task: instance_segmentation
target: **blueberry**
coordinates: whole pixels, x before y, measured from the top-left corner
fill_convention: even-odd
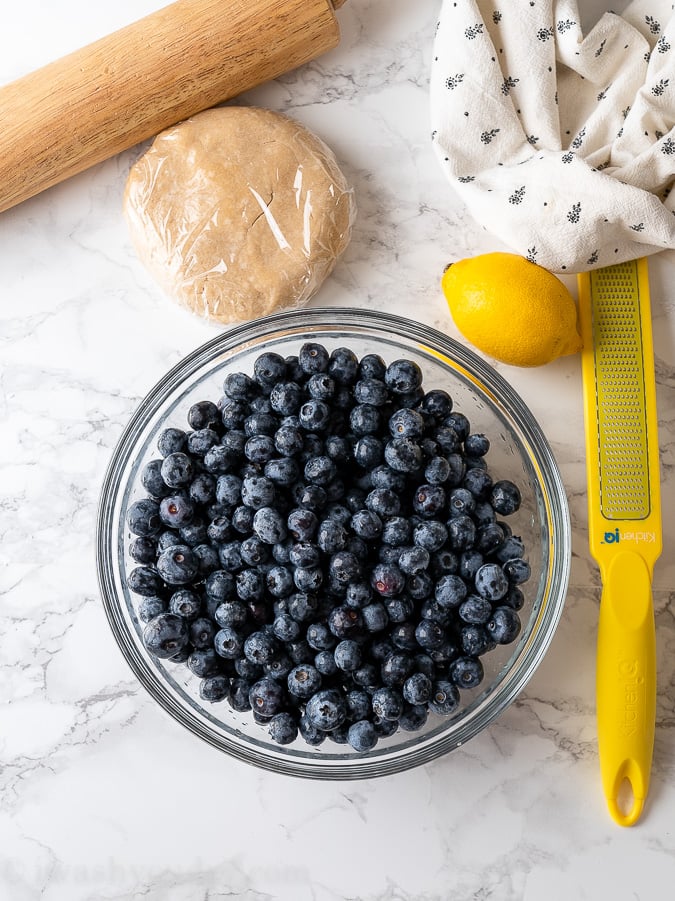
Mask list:
[[[247,459],[253,463],[258,464],[265,464],[273,458],[276,452],[274,440],[270,435],[262,434],[257,434],[248,438],[245,445],[244,452]]]
[[[302,389],[298,384],[292,381],[277,382],[272,388],[269,397],[270,405],[273,411],[281,415],[291,415],[296,413],[302,401]]]
[[[407,578],[406,581],[406,591],[412,600],[422,600],[428,598],[433,594],[434,588],[434,583],[428,573],[421,572]]]
[[[501,605],[508,606],[515,610],[520,610],[524,605],[525,598],[523,592],[516,586],[512,586],[505,597],[500,600]]]
[[[259,390],[258,386],[250,376],[240,372],[228,373],[224,381],[223,389],[225,394],[231,399],[248,401],[255,397]]]
[[[413,509],[419,515],[428,518],[432,518],[439,515],[444,511],[446,500],[446,494],[444,488],[437,485],[423,484],[416,489],[413,498]]]
[[[316,537],[316,542],[319,548],[326,554],[334,554],[345,549],[347,543],[348,533],[346,528],[338,520],[326,519],[319,524]]]
[[[157,448],[162,457],[166,457],[173,453],[182,451],[186,443],[186,433],[182,429],[176,428],[167,428],[162,431],[159,436],[157,442]]]
[[[417,732],[423,728],[428,718],[427,706],[423,705],[409,705],[404,710],[398,722],[400,729],[411,732]]]
[[[383,526],[382,520],[377,514],[365,508],[354,513],[350,521],[351,528],[356,535],[362,538],[366,541],[374,541],[381,535]]]
[[[288,457],[292,457],[300,453],[303,448],[303,440],[302,435],[298,426],[283,425],[274,433],[274,445],[277,452],[282,455]]]
[[[500,601],[507,593],[510,587],[508,579],[500,565],[495,563],[485,563],[477,572],[475,578],[475,585],[477,593],[482,597],[492,602]]]
[[[232,679],[230,686],[230,692],[228,700],[230,705],[235,711],[240,712],[250,711],[251,707],[249,696],[252,685],[250,681],[244,678],[235,678]]]
[[[442,421],[452,412],[453,406],[453,402],[451,396],[445,391],[441,389],[434,389],[425,393],[421,406],[423,411],[433,417],[438,421]]]
[[[479,528],[476,537],[476,547],[483,555],[493,554],[500,549],[504,542],[504,532],[502,526],[497,522],[491,522]]]
[[[253,519],[253,530],[260,540],[268,544],[274,544],[281,541],[286,538],[287,530],[285,519],[277,510],[269,506],[265,506],[257,510]]]
[[[349,417],[350,430],[357,436],[373,435],[379,431],[381,420],[381,415],[378,407],[370,404],[361,403],[352,408]]]
[[[268,731],[273,741],[281,745],[288,745],[295,741],[298,735],[298,725],[296,720],[293,715],[287,712],[281,712],[272,716],[269,722]]]
[[[443,424],[453,429],[463,443],[470,433],[471,429],[470,423],[467,417],[462,412],[452,410],[443,420]]]
[[[473,520],[470,515],[462,514],[461,515],[453,516],[448,520],[447,525],[449,542],[454,550],[460,551],[472,548],[476,542],[476,528]]]
[[[314,657],[314,666],[321,675],[326,676],[330,676],[334,675],[339,671],[333,654],[331,650],[323,650],[317,652]]]
[[[515,609],[509,606],[502,606],[494,608],[492,615],[485,628],[493,640],[499,644],[506,644],[512,642],[518,635],[521,628],[521,624],[519,616]]]
[[[394,623],[399,623],[408,620],[413,614],[415,607],[413,600],[409,597],[403,595],[396,597],[390,597],[385,599],[384,603],[390,620]]]
[[[434,439],[443,455],[448,459],[459,451],[461,447],[461,441],[456,431],[449,426],[445,425],[435,430],[434,435]]]
[[[362,654],[361,649],[358,643],[350,639],[342,639],[336,646],[334,650],[334,657],[337,667],[344,672],[351,673],[358,669],[362,662]]]
[[[448,715],[456,710],[459,705],[460,698],[458,688],[453,682],[445,680],[438,680],[433,684],[428,706],[431,711],[439,715]]]
[[[392,438],[419,438],[423,436],[425,429],[425,423],[424,419],[420,413],[414,410],[407,408],[402,408],[393,413],[388,422],[388,426],[389,432]]]
[[[325,486],[331,482],[337,476],[337,468],[335,463],[326,455],[320,454],[314,456],[307,461],[304,468],[304,477],[307,482],[321,486]]]
[[[201,649],[208,648],[212,643],[217,630],[215,625],[211,619],[201,616],[189,623],[189,639],[194,649]]]
[[[373,694],[371,701],[373,712],[382,719],[389,721],[397,721],[403,711],[404,707],[403,698],[400,692],[389,686],[385,686],[377,689]]]
[[[160,614],[167,612],[167,605],[165,600],[158,596],[143,596],[140,601],[137,609],[138,617],[143,623],[147,623],[152,619]]]
[[[325,373],[314,373],[309,379],[306,385],[306,390],[310,397],[320,401],[329,401],[334,397],[337,387],[335,381],[330,376]]]
[[[389,396],[389,392],[383,380],[373,377],[359,378],[354,387],[354,398],[357,404],[368,404],[376,407],[380,407],[387,403]]]
[[[395,471],[405,473],[411,473],[417,471],[421,467],[423,460],[423,455],[422,450],[418,443],[409,438],[393,438],[386,443],[384,454],[386,463]]]
[[[429,569],[429,573],[434,579],[438,580],[444,575],[449,573],[453,574],[458,572],[459,566],[459,559],[456,554],[447,548],[442,548],[431,555]]]
[[[207,676],[201,680],[199,691],[201,699],[212,703],[222,701],[229,697],[230,689],[230,681],[226,676],[217,674]]]
[[[129,547],[129,554],[136,563],[143,564],[150,564],[155,562],[157,553],[157,545],[155,539],[149,536],[139,536],[131,540]]]
[[[218,656],[213,648],[206,648],[204,649],[194,650],[190,653],[186,662],[188,667],[193,674],[201,678],[216,674],[220,671],[220,664]]]
[[[324,430],[330,422],[330,409],[325,402],[314,398],[309,398],[301,406],[298,413],[299,424],[301,428],[311,432]]]
[[[359,363],[357,358],[353,351],[345,347],[338,347],[331,352],[327,370],[330,376],[337,382],[343,385],[349,385],[356,381],[359,371]]]
[[[227,572],[235,573],[243,567],[243,561],[241,555],[241,541],[236,540],[218,545],[218,550],[219,560],[221,568]]]
[[[432,681],[428,676],[421,672],[416,672],[407,678],[403,684],[402,693],[404,700],[413,705],[422,705],[427,703],[431,697],[432,689]]]
[[[480,457],[484,456],[488,453],[490,446],[490,441],[484,434],[476,433],[468,434],[464,441],[464,448],[467,455],[474,457]]]
[[[180,451],[171,454],[164,458],[161,467],[161,476],[165,484],[171,488],[179,488],[189,484],[194,474],[194,468],[191,458],[185,453]]]
[[[412,658],[409,654],[399,651],[393,651],[386,656],[382,663],[381,670],[381,677],[384,684],[388,686],[392,686],[403,685],[406,679],[412,674],[414,667],[414,662]]]
[[[493,556],[502,564],[509,560],[521,558],[525,555],[525,547],[522,538],[518,536],[511,535],[504,540]]]
[[[460,576],[453,574],[447,574],[437,581],[434,593],[434,596],[439,605],[446,608],[457,608],[465,599],[468,593],[468,589],[466,584]]]
[[[478,624],[466,624],[461,627],[459,631],[459,641],[462,652],[468,656],[472,656],[477,657],[482,655],[494,646],[494,642],[484,627]]]
[[[348,731],[348,742],[353,749],[358,753],[365,753],[374,748],[378,741],[378,735],[372,722],[367,719],[362,719],[350,724]]]
[[[370,696],[367,691],[360,689],[352,689],[346,693],[345,698],[348,719],[352,722],[368,718],[371,713],[371,707]]]
[[[298,365],[303,373],[310,376],[315,373],[325,372],[328,367],[329,361],[329,354],[326,348],[319,343],[313,342],[307,342],[301,346],[298,355]]]
[[[373,596],[373,591],[370,585],[364,581],[352,581],[347,587],[345,595],[345,605],[362,609],[371,603]]]
[[[531,575],[531,569],[529,563],[525,560],[521,558],[514,558],[506,561],[503,565],[503,570],[511,586],[512,585],[517,585],[528,581]]]
[[[187,589],[182,589],[173,593],[169,601],[169,608],[170,612],[181,616],[188,620],[195,619],[201,611],[201,599],[195,592]]]
[[[289,487],[297,481],[300,474],[300,470],[298,465],[294,459],[286,458],[269,460],[265,465],[264,472],[265,477],[273,482],[276,486]]]
[[[127,584],[130,590],[138,595],[151,597],[157,595],[162,591],[163,585],[161,575],[153,566],[145,565],[141,565],[134,568],[127,576]]]
[[[270,677],[266,676],[259,680],[251,686],[249,693],[249,702],[252,709],[256,712],[267,717],[271,717],[282,711],[284,700],[284,691],[280,683]]]
[[[336,643],[335,637],[327,625],[321,622],[313,622],[307,628],[306,635],[306,639],[311,648],[317,651],[332,649]]]
[[[253,531],[254,518],[257,513],[253,509],[242,504],[236,507],[232,513],[231,518],[232,528],[240,535],[250,536]]]
[[[252,632],[245,640],[243,647],[244,656],[251,662],[259,665],[263,665],[271,660],[278,651],[278,643],[273,636],[263,631]]]
[[[459,560],[459,573],[466,582],[470,584],[474,583],[476,573],[485,561],[483,556],[478,550],[466,550],[461,553]]]
[[[405,586],[405,578],[402,572],[397,566],[384,564],[377,564],[373,569],[371,579],[371,584],[378,594],[388,598],[394,597],[400,594]]]
[[[286,364],[284,358],[274,352],[266,352],[259,355],[254,363],[253,372],[253,376],[254,380],[261,388],[270,390],[276,383],[284,379],[286,374]]]
[[[294,584],[300,593],[314,593],[320,588],[323,582],[323,569],[319,566],[312,566],[308,567],[296,567],[293,573]]]
[[[336,689],[323,689],[312,695],[307,702],[305,709],[305,715],[310,723],[320,730],[325,732],[336,728],[344,722],[347,714],[346,705],[343,697]]]
[[[289,551],[289,562],[296,567],[315,567],[319,565],[320,561],[320,553],[318,548],[312,541],[299,541],[292,544]]]
[[[472,688],[478,686],[482,680],[484,675],[484,671],[481,661],[477,658],[465,656],[460,656],[451,662],[448,672],[451,681],[460,688]]]
[[[189,638],[187,622],[181,617],[171,613],[161,613],[147,623],[143,631],[143,641],[148,651],[156,657],[166,659],[176,656],[180,652],[187,646]]]
[[[494,484],[490,493],[490,502],[497,513],[501,515],[509,515],[514,513],[520,508],[521,500],[521,496],[520,491],[514,483],[508,480],[502,480],[495,483]]]
[[[156,501],[149,498],[144,498],[131,504],[127,511],[126,520],[130,531],[136,536],[147,537],[155,534],[161,526],[160,513],[160,508]]]
[[[415,628],[415,637],[417,642],[420,647],[428,650],[432,650],[441,647],[445,640],[445,631],[441,624],[437,621],[430,619],[421,619]]]
[[[272,505],[275,497],[275,492],[274,483],[265,476],[256,475],[244,478],[241,487],[241,499],[244,504],[256,510]]]
[[[304,713],[298,721],[299,732],[305,742],[311,746],[318,746],[326,739],[326,733],[315,726]]]
[[[389,389],[397,394],[404,394],[414,391],[421,386],[423,377],[420,367],[413,361],[402,359],[394,361],[387,366],[384,377],[385,382]]]
[[[412,538],[415,545],[423,548],[430,552],[438,551],[444,545],[448,538],[448,531],[446,526],[441,522],[437,520],[431,520],[420,523],[414,528]]]
[[[140,478],[141,483],[146,491],[154,498],[160,499],[166,495],[171,493],[171,488],[167,485],[162,477],[161,470],[163,462],[161,459],[154,459],[147,462],[143,467],[141,471]]]
[[[410,521],[404,517],[394,515],[387,516],[384,522],[382,533],[382,544],[389,546],[402,548],[409,544],[412,534]]]
[[[218,604],[215,609],[213,617],[215,621],[221,628],[230,627],[236,630],[244,626],[247,617],[246,606],[239,600],[226,600]]]
[[[248,568],[238,572],[235,578],[236,592],[238,597],[244,602],[261,599],[264,593],[265,585],[262,573],[258,569]]]
[[[287,613],[284,613],[276,616],[273,622],[273,632],[275,637],[280,641],[286,643],[298,638],[301,633],[300,624]]]
[[[477,499],[486,500],[490,495],[493,484],[493,481],[489,473],[485,470],[475,467],[473,467],[466,470],[462,482],[462,486],[469,490]]]
[[[492,613],[492,605],[489,600],[476,594],[469,594],[458,608],[458,614],[462,621],[466,623],[483,625],[488,622]]]
[[[365,470],[371,470],[383,461],[384,447],[383,441],[371,434],[367,434],[360,437],[354,445],[353,452],[353,457],[356,463]]]
[[[387,628],[390,621],[385,605],[379,602],[375,602],[364,607],[361,612],[364,626],[370,632],[380,632]]]
[[[279,681],[285,680],[295,664],[295,660],[288,654],[282,652],[263,665],[263,669],[264,673]]]
[[[404,474],[394,470],[386,464],[380,464],[373,469],[370,474],[370,479],[372,488],[384,488],[395,492],[402,492],[406,484],[406,478]]]
[[[159,516],[162,523],[171,528],[179,528],[190,522],[194,515],[194,503],[189,497],[181,494],[173,494],[162,499],[159,508]]]
[[[451,467],[447,458],[442,456],[434,456],[428,462],[425,467],[424,476],[428,483],[434,485],[441,485],[449,480],[451,473]]]
[[[204,589],[207,596],[219,602],[235,598],[235,581],[232,574],[223,570],[218,570],[209,574],[205,580]]]

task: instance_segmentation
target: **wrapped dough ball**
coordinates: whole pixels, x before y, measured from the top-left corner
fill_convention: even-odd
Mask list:
[[[167,294],[197,314],[224,323],[244,321],[305,304],[324,281],[349,242],[355,211],[354,196],[330,149],[302,125],[279,113],[256,108],[226,107],[207,110],[161,133],[131,169],[124,193],[124,211],[137,254]]]

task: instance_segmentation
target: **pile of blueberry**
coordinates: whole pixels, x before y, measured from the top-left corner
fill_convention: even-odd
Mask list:
[[[482,654],[517,637],[524,596],[519,586],[531,576],[522,541],[503,519],[520,508],[520,490],[509,480],[494,481],[486,466],[489,438],[474,432],[445,390],[423,390],[421,368],[413,361],[399,358],[387,365],[377,353],[358,358],[350,349],[306,342],[294,357],[265,352],[257,357],[252,374],[228,373],[219,402],[201,401],[189,408],[186,428],[164,428],[157,441],[158,456],[145,464],[140,479],[147,495],[128,507],[129,553],[137,565],[127,574],[128,587],[140,597],[137,609],[147,650],[157,657],[185,663],[200,680],[200,697],[209,702],[227,701],[236,711],[249,711],[282,746],[301,736],[312,747],[329,738],[364,753],[398,729],[416,732],[432,714],[450,715],[459,707],[460,689],[478,686],[483,677]]]

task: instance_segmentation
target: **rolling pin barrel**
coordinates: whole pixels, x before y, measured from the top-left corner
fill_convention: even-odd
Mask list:
[[[337,45],[340,33],[334,10],[346,0],[180,0],[120,30],[0,88],[0,211],[5,210],[53,185],[144,140],[186,118],[296,68]]]

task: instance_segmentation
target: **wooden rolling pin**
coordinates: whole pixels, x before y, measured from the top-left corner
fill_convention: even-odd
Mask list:
[[[346,0],[180,0],[120,30],[0,88],[0,212],[81,171],[157,134],[167,127],[293,69],[337,45],[340,35],[334,11]]]

